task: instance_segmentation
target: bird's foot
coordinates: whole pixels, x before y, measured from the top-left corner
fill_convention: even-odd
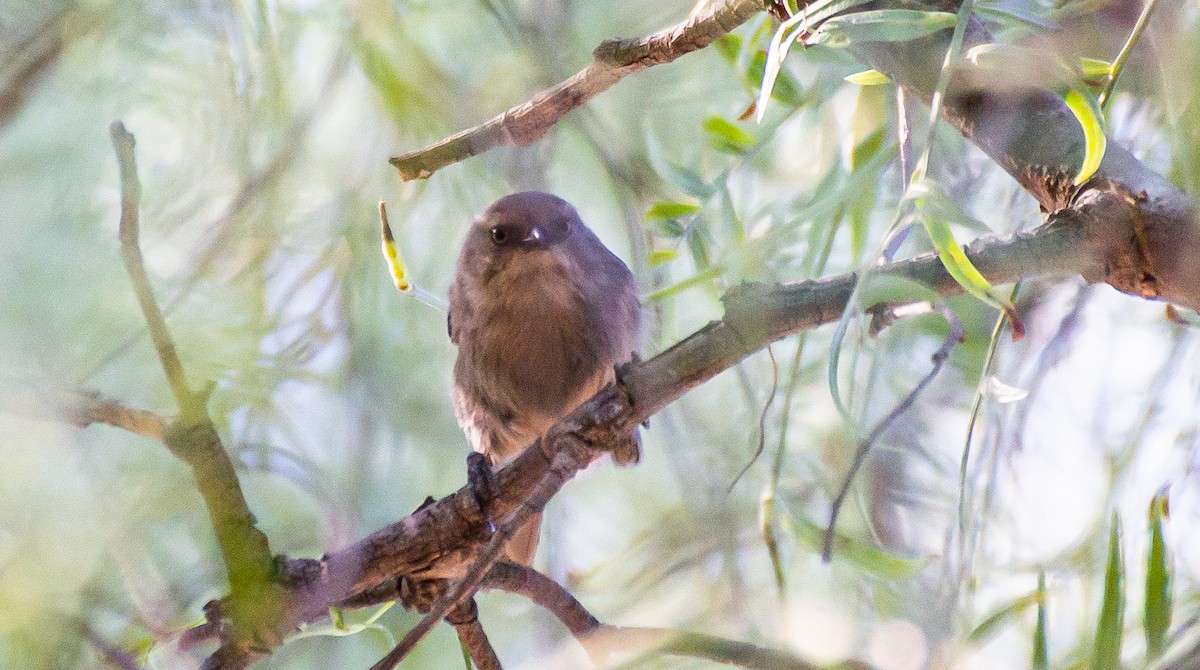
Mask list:
[[[406,575],[400,578],[399,601],[406,610],[413,611],[423,614],[429,612],[436,601],[444,594],[448,587],[448,581],[444,579],[423,579]]]
[[[489,536],[496,528],[492,515],[493,504],[499,494],[499,485],[494,471],[488,458],[479,452],[473,452],[468,455],[467,462],[467,475],[468,487],[478,506]]]

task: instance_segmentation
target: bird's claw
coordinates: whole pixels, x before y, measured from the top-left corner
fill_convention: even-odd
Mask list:
[[[473,452],[468,455],[467,462],[467,474],[468,488],[478,505],[489,535],[495,532],[496,527],[492,515],[493,504],[499,494],[499,485],[494,471],[488,458],[479,452]]]

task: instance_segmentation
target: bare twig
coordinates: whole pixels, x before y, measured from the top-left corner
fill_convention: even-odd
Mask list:
[[[605,40],[594,51],[592,61],[582,70],[566,80],[482,124],[459,133],[421,150],[391,158],[390,162],[399,172],[403,181],[427,178],[439,169],[502,145],[527,146],[539,140],[566,113],[582,105],[626,76],[651,66],[670,62],[685,54],[701,49],[766,8],[764,0],[730,0],[724,3],[716,2],[678,24],[639,39],[627,40]]]
[[[562,586],[545,575],[529,567],[506,562],[497,562],[481,584],[481,589],[495,589],[524,596],[545,609],[558,618],[576,638],[580,638],[595,632],[603,626],[583,605]]]
[[[508,563],[497,563],[481,584],[481,588],[502,590],[524,596],[556,616],[582,645],[594,663],[605,666],[612,657],[639,654],[667,654],[699,658],[750,668],[793,670],[817,670],[818,666],[785,652],[703,634],[679,630],[612,626],[600,623],[585,607],[560,584],[531,568]],[[838,667],[865,670],[870,666],[854,661],[849,661]]]
[[[478,618],[478,610],[473,598],[469,598],[455,605],[447,615],[446,619],[455,629],[460,643],[467,651],[477,670],[501,670],[502,666]]]
[[[778,372],[778,364],[771,347],[768,343],[766,349],[772,365],[772,381],[770,391],[759,415],[757,447],[751,458],[733,479],[725,491],[727,495],[731,493],[738,482],[761,456],[765,448],[766,430],[766,422],[768,413],[778,392],[779,377]]]
[[[120,121],[111,123],[110,132],[120,171],[121,189],[121,210],[119,232],[123,260],[137,299],[144,315],[151,338],[177,403],[184,415],[189,416],[197,410],[198,400],[189,387],[174,344],[161,311],[156,303],[139,246],[139,206],[141,187],[136,168],[135,140]]]
[[[104,398],[98,392],[59,388],[32,388],[18,389],[0,386],[0,411],[32,418],[65,422],[81,428],[97,423],[105,424],[160,441],[164,439],[170,421],[151,411],[126,406],[116,401]]]

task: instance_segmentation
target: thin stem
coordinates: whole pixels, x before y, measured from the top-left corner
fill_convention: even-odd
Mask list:
[[[1107,107],[1119,77],[1130,55],[1135,44],[1139,39],[1147,25],[1150,17],[1157,4],[1157,0],[1147,0],[1128,38],[1112,64],[1112,70],[1104,88],[1097,99],[1102,110],[1107,111]]]
[[[778,392],[779,377],[778,372],[778,364],[770,344],[767,344],[766,349],[772,365],[772,385],[770,391],[761,411],[759,418],[758,442],[756,450],[752,457],[732,481],[726,491],[726,495],[732,492],[737,483],[761,456],[765,448],[766,418]]]
[[[197,401],[189,387],[172,338],[166,327],[163,314],[155,300],[139,245],[139,203],[141,195],[141,185],[137,174],[134,137],[119,120],[110,125],[110,134],[119,165],[121,188],[121,208],[119,228],[122,256],[131,283],[144,316],[151,339],[179,408],[185,416],[195,412]]]
[[[1007,314],[1001,311],[995,322],[974,396],[965,437],[959,472],[958,513],[959,547],[959,559],[962,563],[960,581],[969,572],[965,558],[967,549],[968,502],[966,494],[966,484],[973,437],[984,397],[984,384],[991,371],[1001,334],[1007,321]],[[1012,288],[1009,298],[1010,304],[1014,301],[1022,283],[1018,281]]]
[[[943,305],[931,305],[930,309],[939,312],[951,326],[942,346],[932,355],[932,368],[905,397],[898,402],[859,445],[849,470],[832,504],[828,526],[825,532],[822,553],[822,560],[827,563],[831,560],[837,519],[854,478],[865,462],[871,448],[887,428],[891,427],[898,417],[910,408],[928,385],[939,373],[948,357],[953,346],[963,339],[962,325],[952,311]]]

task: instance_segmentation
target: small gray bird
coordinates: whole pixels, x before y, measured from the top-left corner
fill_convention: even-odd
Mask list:
[[[516,456],[562,418],[614,379],[615,366],[630,361],[640,346],[640,310],[636,287],[629,269],[583,224],[573,206],[556,196],[538,192],[523,192],[501,198],[478,216],[467,233],[450,289],[449,336],[457,346],[453,396],[457,419],[475,449],[495,465]],[[511,560],[528,565],[536,548],[541,515],[520,528],[505,550]],[[636,463],[640,455],[636,432],[612,454],[618,464]]]

